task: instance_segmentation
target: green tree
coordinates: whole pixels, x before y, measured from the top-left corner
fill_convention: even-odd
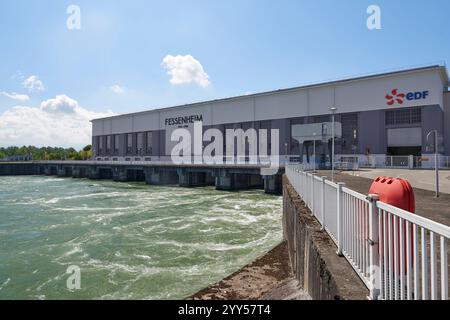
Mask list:
[[[13,156],[22,156],[31,155],[34,160],[89,160],[92,156],[92,145],[88,145],[78,151],[73,148],[49,147],[44,147],[38,148],[34,146],[21,146],[23,147],[11,146],[6,148],[4,147],[0,147],[0,159],[1,159]]]

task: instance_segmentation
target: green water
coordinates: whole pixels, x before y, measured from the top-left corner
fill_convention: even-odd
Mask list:
[[[269,250],[281,241],[281,198],[267,195],[260,190],[233,193],[217,191],[213,188],[188,189],[175,187],[159,187],[136,183],[118,183],[110,181],[95,181],[80,179],[66,179],[43,177],[0,177],[0,299],[181,299],[230,274]],[[68,290],[66,284],[68,277],[67,268],[72,265],[79,266],[81,273],[81,290]]]

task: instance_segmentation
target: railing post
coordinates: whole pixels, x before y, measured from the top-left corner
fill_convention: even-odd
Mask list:
[[[379,196],[375,194],[370,194],[367,198],[369,201],[369,240],[369,266],[370,276],[369,299],[373,300],[377,300],[379,296],[380,292],[381,284],[381,273],[379,255],[379,231],[378,218],[377,201],[379,200]]]
[[[326,191],[325,187],[326,183],[325,184],[326,177],[321,177],[321,198],[322,222],[322,230],[326,229],[325,228],[325,189]]]
[[[343,256],[342,250],[343,236],[343,194],[342,189],[344,185],[345,187],[345,183],[338,183],[337,186],[337,238],[338,246],[337,253],[339,256]]]

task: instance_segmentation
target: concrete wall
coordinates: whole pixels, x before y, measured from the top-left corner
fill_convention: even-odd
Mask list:
[[[336,253],[336,248],[330,237],[326,233],[322,231],[319,224],[311,215],[311,214],[290,184],[287,178],[283,176],[283,222],[284,236],[287,241],[290,260],[294,273],[300,284],[313,300],[366,300],[369,292],[345,258],[339,257]]]
[[[39,174],[39,169],[37,166],[32,163],[4,163],[0,162],[0,176],[13,175],[30,175]]]

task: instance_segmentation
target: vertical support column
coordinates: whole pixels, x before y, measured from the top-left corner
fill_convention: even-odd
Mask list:
[[[447,256],[448,248],[445,236],[441,236],[440,238],[441,258],[441,300],[448,300],[448,254]]]
[[[380,292],[381,278],[381,273],[379,255],[379,230],[377,206],[377,202],[379,199],[378,195],[373,194],[368,196],[369,204],[369,253],[369,266],[370,276],[369,299],[373,300],[377,300],[379,296]]]
[[[311,213],[312,211],[311,215],[313,216],[317,213],[315,211],[316,209],[314,199],[314,193],[315,173],[311,173]]]
[[[437,249],[435,233],[430,231],[430,260],[431,266],[430,264],[431,278],[431,300],[437,300],[438,296],[438,290],[437,269]]]
[[[338,256],[343,256],[342,250],[343,238],[343,194],[342,189],[345,185],[345,183],[338,183],[337,192],[337,237],[338,247],[337,252]]]
[[[414,167],[414,157],[415,156],[411,155],[409,157],[409,169],[413,169]]]
[[[325,230],[326,221],[325,220],[325,189],[325,184],[326,177],[321,177],[321,207],[322,213],[321,211],[322,217],[322,226],[321,231]]]

